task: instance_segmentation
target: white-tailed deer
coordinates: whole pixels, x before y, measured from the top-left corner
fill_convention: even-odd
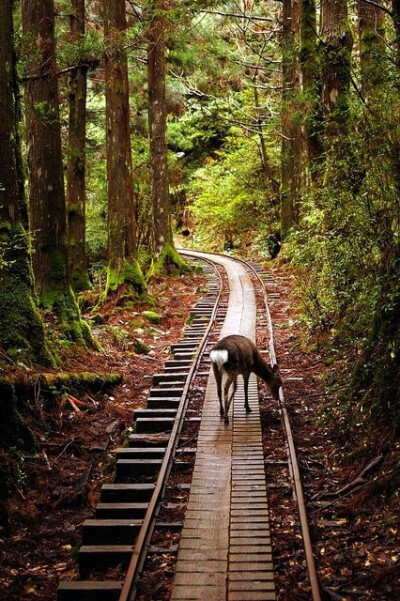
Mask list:
[[[282,385],[282,381],[279,373],[278,365],[270,366],[263,358],[252,341],[245,337],[240,335],[229,335],[218,342],[213,348],[210,353],[210,357],[217,386],[218,398],[220,405],[220,413],[224,418],[225,423],[229,424],[228,411],[237,388],[237,378],[240,373],[243,377],[245,400],[245,409],[247,413],[251,412],[248,400],[248,384],[251,371],[264,380],[268,386],[274,398],[279,400],[279,389]],[[224,386],[224,406],[222,402],[222,377],[225,372],[226,380]],[[232,384],[233,388],[229,397],[229,389]]]

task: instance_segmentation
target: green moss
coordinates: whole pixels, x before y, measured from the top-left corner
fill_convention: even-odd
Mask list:
[[[181,257],[173,245],[169,244],[164,247],[164,248],[161,254],[156,260],[152,262],[151,266],[147,275],[147,279],[149,280],[153,277],[162,276],[166,276],[175,274],[190,273],[192,269]]]
[[[141,313],[141,314],[145,319],[154,324],[160,324],[162,320],[162,317],[157,313],[153,311],[150,311],[146,310]]]
[[[136,354],[148,354],[150,350],[150,349],[146,344],[137,339],[135,339],[134,342],[133,347]]]
[[[146,292],[146,284],[139,264],[137,260],[127,261],[126,260],[116,267],[108,266],[107,271],[107,280],[105,290],[100,300],[100,303],[104,302],[108,295],[112,292],[116,291],[122,285],[127,284],[131,293],[137,298],[141,298]]]
[[[12,356],[22,361],[39,363],[43,365],[54,365],[55,359],[50,351],[46,339],[42,319],[37,307],[33,292],[32,277],[27,238],[22,226],[11,226],[7,224],[1,224],[1,237],[7,243],[7,248],[4,254],[5,260],[0,267],[0,346]],[[13,259],[8,261],[8,257]]]
[[[121,374],[112,373],[108,374],[102,373],[83,372],[77,373],[58,372],[56,373],[43,373],[37,376],[40,383],[42,392],[50,398],[55,398],[67,392],[78,391],[87,389],[95,391],[104,391],[121,384],[123,380]]]
[[[92,287],[88,274],[86,270],[82,271],[78,268],[72,270],[71,278],[73,290],[78,293],[83,291],[90,290]]]
[[[101,352],[101,348],[97,341],[93,338],[89,325],[82,320],[79,308],[74,294],[71,288],[59,287],[48,287],[42,291],[40,298],[40,303],[43,307],[51,310],[55,310],[59,317],[66,336],[71,340],[85,345],[85,346],[94,348]]]

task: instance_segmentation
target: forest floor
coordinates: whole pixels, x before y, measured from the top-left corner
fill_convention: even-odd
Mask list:
[[[94,331],[104,350],[103,354],[66,350],[62,370],[73,373],[85,372],[120,373],[124,382],[111,391],[94,393],[77,390],[51,402],[42,400],[38,393],[26,418],[35,436],[37,450],[26,457],[13,448],[8,466],[8,498],[9,532],[0,533],[0,600],[54,601],[59,580],[75,579],[77,575],[76,553],[80,543],[82,522],[94,514],[101,484],[112,479],[114,466],[113,450],[123,442],[131,430],[133,409],[145,404],[153,374],[162,371],[171,344],[179,339],[191,306],[204,294],[205,279],[201,276],[155,281],[150,292],[156,300],[156,310],[162,317],[159,325],[149,324],[141,314],[143,306],[125,308],[116,298],[103,306],[97,315]],[[399,518],[399,446],[384,423],[353,419],[339,418],[335,396],[324,396],[324,378],[330,369],[317,345],[307,343],[307,333],[299,319],[299,300],[293,292],[294,276],[286,268],[274,267],[273,272],[281,295],[270,304],[280,366],[289,376],[284,382],[288,408],[300,457],[315,544],[317,569],[324,589],[325,599],[358,599],[375,601],[400,599]],[[306,600],[307,596],[298,585],[298,567],[291,557],[287,539],[277,536],[278,545],[274,552],[280,601]],[[336,491],[353,482],[365,467],[369,468],[360,482],[338,496]],[[138,340],[147,346],[147,353],[136,354]],[[276,518],[275,528],[284,532],[288,525]],[[87,308],[86,317],[93,317]]]

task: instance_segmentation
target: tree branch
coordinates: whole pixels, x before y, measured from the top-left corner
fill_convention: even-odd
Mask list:
[[[205,12],[205,13],[217,15],[230,17],[249,20],[252,21],[258,21],[273,22],[276,20],[272,18],[271,18],[253,15],[246,15],[245,13],[241,14],[235,13],[231,13],[219,11],[204,10],[200,12]]]
[[[381,10],[393,18],[394,17],[394,13],[384,6],[372,0],[360,0],[360,1],[373,6]]]

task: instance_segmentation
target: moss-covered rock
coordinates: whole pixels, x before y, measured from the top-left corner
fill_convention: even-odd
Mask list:
[[[157,313],[153,311],[146,310],[141,313],[141,314],[145,319],[151,323],[156,324],[160,324],[162,321],[162,317]]]

